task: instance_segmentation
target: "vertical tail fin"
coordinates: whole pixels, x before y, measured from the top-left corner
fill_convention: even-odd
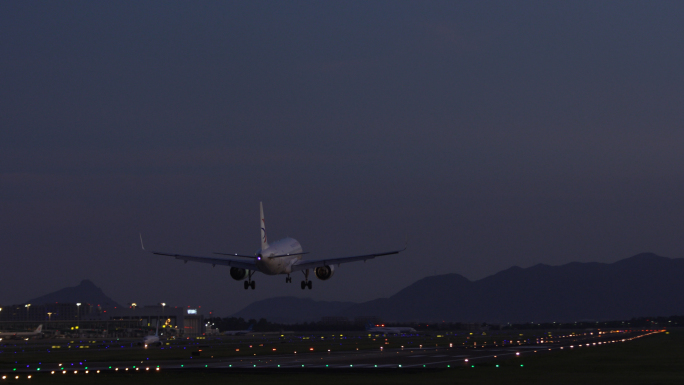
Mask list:
[[[34,332],[38,333],[42,332],[42,328],[43,326],[41,323],[35,330]]]
[[[264,250],[268,248],[267,235],[266,237],[265,222],[264,216],[263,205],[261,201],[260,203],[260,217],[261,239],[261,249]]]

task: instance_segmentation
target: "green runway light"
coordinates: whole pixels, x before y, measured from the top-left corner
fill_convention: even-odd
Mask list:
[[[448,368],[450,368],[450,365],[447,365]]]
[[[181,365],[181,367],[184,367],[184,365]]]
[[[473,365],[470,367],[474,368],[476,366]]]
[[[520,366],[523,367],[522,363]]]
[[[110,369],[113,367],[109,366],[109,370]]]
[[[326,367],[330,366],[326,364]]]
[[[403,367],[401,366],[403,365],[398,365],[399,368]]]
[[[497,363],[496,367],[498,368],[499,366]]]

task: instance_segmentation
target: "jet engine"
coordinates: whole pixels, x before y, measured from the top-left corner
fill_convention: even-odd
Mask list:
[[[314,272],[317,278],[321,280],[327,280],[331,278],[333,276],[334,272],[334,266],[330,265],[325,265],[325,266],[314,268]]]
[[[231,267],[230,272],[230,276],[234,279],[240,281],[238,280],[243,280],[246,276],[247,275],[247,271],[243,268]]]

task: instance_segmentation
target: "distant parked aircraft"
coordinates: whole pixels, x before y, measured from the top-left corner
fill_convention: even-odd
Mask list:
[[[152,345],[157,345],[161,346],[162,342],[160,341],[159,332],[159,321],[157,321],[157,323],[155,335],[148,335],[143,338],[143,342],[142,342],[145,348]]]
[[[399,327],[386,327],[383,325],[373,325],[369,323],[366,326],[366,330],[369,332],[374,333],[393,334],[397,334],[416,333],[415,329],[411,327],[397,326]]]
[[[4,338],[27,338],[37,336],[42,334],[42,329],[43,325],[41,324],[32,332],[0,332],[0,340]]]
[[[287,274],[286,283],[291,283],[290,274],[296,271],[303,271],[304,279],[301,283],[301,289],[312,289],[312,283],[309,279],[309,270],[313,270],[315,276],[321,280],[328,280],[334,275],[334,265],[358,261],[363,261],[381,256],[396,254],[406,249],[363,255],[307,261],[302,260],[302,256],[308,253],[303,251],[302,247],[298,241],[288,237],[270,244],[267,241],[264,216],[262,203],[260,201],[260,208],[261,248],[253,255],[214,253],[215,254],[245,258],[250,260],[241,260],[211,257],[183,255],[171,253],[150,251],[154,254],[174,257],[187,263],[188,261],[212,264],[212,266],[219,265],[231,266],[230,275],[234,280],[244,280],[244,289],[255,289],[255,283],[252,279],[253,272],[261,272],[267,275]],[[141,234],[140,236],[142,249],[145,250]]]
[[[249,329],[243,330],[238,330],[226,331],[222,333],[222,334],[230,336],[231,335],[237,335],[235,336],[241,335],[245,335],[252,332],[253,326],[251,323],[248,328]]]

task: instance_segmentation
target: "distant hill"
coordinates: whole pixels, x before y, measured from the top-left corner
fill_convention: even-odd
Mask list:
[[[301,320],[303,314],[310,319],[321,316],[338,315],[350,317],[376,315],[387,321],[436,321],[510,323],[517,322],[570,322],[582,320],[613,320],[644,316],[684,315],[684,259],[670,259],[647,252],[611,264],[574,262],[559,267],[540,264],[527,268],[513,267],[477,281],[470,281],[457,273],[423,278],[388,298],[383,298],[344,307],[343,303],[337,303],[340,309],[333,313],[334,307],[323,301],[310,304],[304,309],[288,296],[277,300],[278,311],[274,312],[270,300],[258,301],[248,306],[251,317],[272,319],[271,314],[286,319]]]
[[[88,303],[94,305],[99,305],[103,307],[121,307],[116,302],[104,294],[101,289],[96,286],[89,280],[83,280],[80,284],[74,287],[68,287],[30,300],[26,303],[37,304],[35,305],[42,304],[59,302],[62,303],[75,303],[79,302],[84,303]]]
[[[249,305],[237,313],[233,314],[234,317],[241,317],[245,319],[256,319],[265,318],[271,322],[290,323],[320,321],[321,317],[333,315],[345,310],[355,304],[351,302],[323,301],[317,301],[310,299],[291,297],[276,297],[255,302]]]

